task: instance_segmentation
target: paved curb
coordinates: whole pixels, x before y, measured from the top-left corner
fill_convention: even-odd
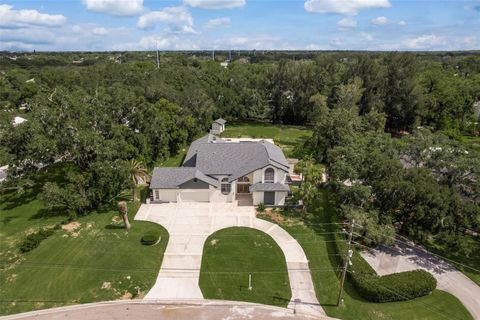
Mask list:
[[[148,300],[135,299],[133,300],[118,300],[98,302],[60,307],[40,310],[5,316],[1,316],[0,320],[6,320],[23,319],[35,316],[54,314],[69,311],[95,308],[99,307],[116,305],[120,306],[129,305],[167,305],[190,306],[219,306],[254,307],[266,310],[282,312],[286,314],[294,314],[293,310],[285,308],[273,306],[239,301],[213,300],[202,299],[194,300],[177,300],[173,299],[159,300],[154,299]],[[300,314],[305,317],[309,317],[309,314]],[[335,319],[326,316],[322,319]],[[312,317],[312,318],[319,319],[318,317]]]

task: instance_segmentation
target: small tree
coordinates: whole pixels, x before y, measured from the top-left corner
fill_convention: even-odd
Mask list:
[[[125,201],[121,201],[119,202],[118,203],[118,209],[121,216],[124,222],[125,229],[128,230],[132,227],[131,226],[128,219],[128,209],[127,202]]]
[[[131,181],[132,185],[132,195],[133,201],[137,200],[136,192],[136,188],[138,184],[147,182],[148,176],[147,170],[143,164],[143,163],[134,159],[132,159],[129,163],[129,177]]]

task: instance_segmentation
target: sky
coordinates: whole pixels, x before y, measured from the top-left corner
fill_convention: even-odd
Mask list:
[[[78,51],[171,50],[341,50],[480,50],[480,0],[255,0],[20,0],[0,1],[0,50],[17,51]]]

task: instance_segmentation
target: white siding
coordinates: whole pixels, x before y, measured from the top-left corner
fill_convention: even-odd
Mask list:
[[[253,177],[253,183],[263,183],[264,181],[264,173],[267,168],[271,168],[274,170],[275,174],[274,178],[274,182],[283,183],[285,183],[286,179],[287,172],[272,166],[267,166],[263,168],[255,171],[254,170]]]
[[[275,192],[275,206],[281,206],[285,204],[285,199],[287,195],[287,192]],[[255,205],[259,205],[260,203],[264,203],[264,192],[253,192],[253,204]]]

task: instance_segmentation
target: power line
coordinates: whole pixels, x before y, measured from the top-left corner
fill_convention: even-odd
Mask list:
[[[452,259],[433,253],[414,243],[409,243],[405,241],[399,240],[400,235],[393,236],[389,236],[385,235],[386,237],[394,240],[414,248],[416,249],[446,260],[450,261],[453,263],[457,264],[475,271],[480,273],[480,270],[475,268],[456,261]],[[393,250],[402,254],[404,254],[404,252],[403,252],[398,249],[391,246],[387,246],[383,244],[380,245],[383,246]],[[356,235],[375,242],[375,240],[371,238],[362,235],[355,232]],[[376,249],[365,245],[364,246],[373,249]],[[420,258],[426,259],[427,258],[419,256],[421,257]],[[363,244],[358,243],[359,245],[363,245]],[[367,228],[363,227],[361,227],[365,229]]]

